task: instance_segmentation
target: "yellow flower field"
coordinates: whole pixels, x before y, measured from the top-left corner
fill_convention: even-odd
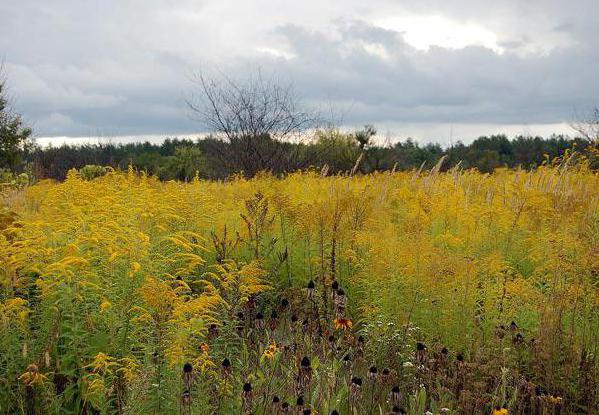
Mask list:
[[[591,413],[598,403],[599,282],[599,176],[584,167],[563,163],[534,170],[499,170],[491,175],[459,170],[326,177],[317,172],[295,173],[281,179],[264,174],[253,179],[233,178],[226,181],[162,182],[138,172],[112,172],[88,182],[73,170],[64,183],[42,181],[21,191],[5,192],[0,218],[0,413],[221,413],[283,413],[285,406],[315,413],[425,413],[528,413],[534,410]]]

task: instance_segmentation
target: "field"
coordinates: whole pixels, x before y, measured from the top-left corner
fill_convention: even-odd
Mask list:
[[[0,219],[0,413],[237,414],[319,413],[360,414],[406,413],[411,414],[540,414],[597,413],[599,398],[599,177],[582,166],[564,162],[540,167],[534,171],[498,170],[492,175],[455,169],[331,176],[318,172],[293,173],[282,179],[263,174],[249,180],[239,177],[224,181],[161,182],[136,171],[114,172],[89,180],[74,170],[63,183],[43,181],[24,189],[5,192]]]

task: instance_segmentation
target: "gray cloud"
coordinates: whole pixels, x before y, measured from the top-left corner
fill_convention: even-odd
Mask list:
[[[509,125],[510,132],[514,125],[555,124],[570,120],[576,111],[598,104],[599,82],[599,4],[593,0],[496,1],[492,3],[462,0],[380,1],[367,5],[357,0],[284,4],[274,0],[243,2],[144,0],[123,2],[112,0],[97,2],[58,0],[51,3],[25,0],[0,4],[0,47],[17,107],[35,127],[37,135],[160,134],[198,131],[203,128],[189,118],[184,103],[193,85],[188,78],[194,70],[218,67],[238,77],[258,66],[293,83],[301,96],[308,102],[323,107],[330,105],[344,111],[346,124],[378,123],[382,125],[409,126],[411,132],[421,122],[425,139],[432,125]],[[380,24],[394,16],[404,19],[440,16],[458,27],[477,26],[495,35],[499,52],[476,44],[456,49],[432,46],[425,50],[414,47],[402,24]]]

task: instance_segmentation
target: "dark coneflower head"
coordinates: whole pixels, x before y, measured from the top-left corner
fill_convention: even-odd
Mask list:
[[[281,405],[281,406],[283,410],[287,410],[289,407],[289,403],[287,402],[283,402]]]
[[[289,306],[289,302],[288,299],[284,298],[281,301],[280,306],[281,304],[281,308],[285,309],[286,308]]]
[[[296,406],[303,406],[304,404],[304,399],[302,395],[300,395],[296,400]]]
[[[252,387],[251,383],[247,382],[243,384],[243,392],[246,394],[250,393],[252,391]]]
[[[330,414],[331,415],[339,415],[339,412],[336,410],[332,410]]]
[[[311,366],[311,364],[310,359],[308,357],[304,356],[301,361],[300,366],[306,368]]]
[[[208,334],[209,332],[209,337],[213,338],[217,336],[218,336],[219,333],[218,326],[214,323],[209,326]]]
[[[349,363],[351,360],[351,356],[350,354],[346,354],[343,358],[344,359],[342,359],[344,363]]]
[[[273,396],[272,402],[273,404],[277,404],[280,403],[280,399],[279,397],[275,395],[276,396]]]
[[[382,375],[385,376],[391,375],[390,374],[390,369],[388,368],[384,368],[382,371]]]
[[[358,386],[362,386],[362,379],[358,377],[353,377],[351,381],[353,385]]]
[[[291,317],[291,322],[295,323],[296,321],[297,323],[298,319],[297,315],[293,314]]]
[[[361,335],[359,336],[358,337],[358,343],[363,343],[365,342],[365,338]]]
[[[237,318],[240,320],[244,320],[245,316],[243,312],[238,312],[237,314]]]
[[[333,335],[329,335],[328,337],[328,341],[331,343],[334,343],[336,339],[335,338]]]
[[[519,332],[514,336],[514,342],[517,343],[522,343],[524,339],[523,334]]]
[[[258,312],[255,317],[256,320],[260,320],[264,319],[264,315],[260,312]]]
[[[421,342],[417,342],[416,344],[416,348],[418,351],[422,351],[426,350],[426,346],[425,344]]]
[[[444,355],[448,355],[449,352],[447,347],[443,347],[441,350],[441,353]]]
[[[271,313],[271,319],[276,319],[278,318],[278,314],[274,309]]]
[[[183,366],[183,372],[186,373],[191,373],[193,369],[192,364],[188,362],[186,362]]]
[[[456,359],[460,362],[462,362],[464,359],[464,357],[462,353],[458,353],[456,356]]]
[[[221,364],[224,369],[225,367],[225,369],[230,367],[231,365],[231,363],[229,359],[228,358],[224,358]]]
[[[307,285],[307,288],[310,290],[314,290],[315,288],[315,284],[313,280],[310,280]]]
[[[339,286],[339,284],[337,280],[333,280],[331,284],[331,287],[333,291],[334,291],[338,290]]]
[[[369,380],[376,380],[378,377],[378,369],[375,367],[377,366],[371,366],[369,369],[367,376]]]
[[[311,410],[307,408],[308,409],[304,409],[303,411],[303,415],[311,415]]]
[[[513,330],[514,331],[518,329],[518,325],[514,322],[516,321],[512,321],[509,326],[510,330]]]
[[[400,393],[400,389],[399,386],[395,385],[391,390],[392,393]]]
[[[182,279],[182,277],[181,276],[177,276],[176,279],[177,281],[181,281]]]
[[[345,293],[343,289],[339,288],[336,293],[338,295],[336,296],[342,297],[346,294]]]

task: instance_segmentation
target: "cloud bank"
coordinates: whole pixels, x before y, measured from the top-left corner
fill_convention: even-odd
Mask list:
[[[93,2],[69,0],[46,2],[26,0],[0,3],[0,51],[17,108],[32,123],[38,136],[104,136],[189,133],[203,128],[190,118],[184,103],[194,85],[189,78],[196,71],[218,69],[239,77],[258,67],[293,84],[301,97],[309,104],[342,112],[344,125],[359,125],[368,122],[399,136],[413,135],[422,140],[444,140],[436,135],[451,129],[458,139],[496,131],[545,132],[555,128],[556,132],[567,131],[567,122],[579,112],[599,103],[599,3],[593,0],[480,1],[468,0],[375,1],[366,3],[354,0],[289,2],[272,0],[242,1],[186,0],[182,1],[154,0]]]

